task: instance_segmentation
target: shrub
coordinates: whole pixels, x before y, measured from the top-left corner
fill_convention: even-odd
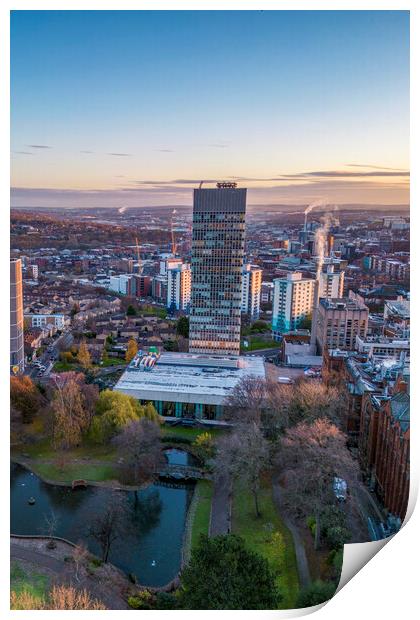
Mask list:
[[[348,543],[350,541],[351,537],[349,530],[344,527],[337,526],[331,527],[327,530],[325,537],[327,545],[333,549],[338,549],[342,548],[344,544]]]
[[[305,588],[300,591],[295,608],[301,608],[310,607],[324,602],[330,599],[335,594],[336,586],[334,583],[317,580]]]
[[[316,518],[313,516],[309,516],[306,521],[306,523],[311,532],[312,536],[315,537],[316,531]]]
[[[178,599],[172,594],[164,592],[158,592],[156,596],[156,609],[164,610],[165,609],[179,609]]]
[[[130,596],[127,601],[129,606],[134,609],[152,609],[152,594],[147,590],[141,590],[134,596]]]

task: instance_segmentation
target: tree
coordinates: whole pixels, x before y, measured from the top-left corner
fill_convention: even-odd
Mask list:
[[[185,316],[182,316],[178,318],[176,325],[176,331],[178,335],[188,339],[189,337],[189,318]]]
[[[124,426],[131,422],[145,418],[160,423],[160,418],[152,404],[141,405],[138,400],[125,394],[118,392],[109,390],[105,390],[100,393],[96,406],[95,415],[92,420],[90,431],[91,438],[98,443],[104,443],[119,433]]]
[[[212,434],[208,432],[203,432],[198,435],[192,444],[204,458],[204,459],[208,459],[214,456],[215,446]]]
[[[79,348],[78,355],[78,361],[84,369],[86,369],[90,367],[92,363],[91,360],[91,356],[89,352],[88,348],[85,342],[82,342]]]
[[[183,609],[224,609],[272,609],[277,608],[281,598],[276,588],[275,579],[266,559],[253,551],[246,549],[243,539],[234,535],[218,536],[211,538],[201,535],[198,545],[193,549],[190,563],[183,571],[181,575],[180,602]]]
[[[129,362],[134,358],[137,353],[138,350],[137,343],[134,338],[130,338],[128,342],[127,349],[125,356],[125,361]]]
[[[121,494],[114,492],[105,506],[93,519],[89,527],[89,534],[100,546],[102,553],[102,561],[106,564],[112,546],[115,541],[124,534],[125,508]]]
[[[56,547],[56,543],[54,539],[58,524],[58,518],[52,509],[49,515],[44,515],[45,527],[49,540],[47,544],[49,549],[53,549]]]
[[[87,560],[88,556],[88,551],[86,547],[83,542],[79,542],[73,549],[72,555],[75,565],[75,575],[76,581],[80,582],[79,575],[80,566]]]
[[[260,424],[262,413],[266,404],[266,380],[256,377],[246,376],[237,383],[226,400],[226,418],[240,424],[245,423],[255,423]]]
[[[215,475],[222,478],[226,474],[248,488],[253,494],[256,517],[261,517],[259,505],[260,477],[263,470],[268,466],[269,460],[269,449],[267,440],[263,437],[262,433],[257,424],[253,423],[248,426],[242,428],[238,431],[221,437],[217,445],[217,454],[214,467]]]
[[[32,422],[34,418],[39,411],[42,405],[45,404],[45,400],[37,387],[28,375],[11,377],[10,384],[10,390],[11,404],[14,409],[20,413],[22,422],[27,423]]]
[[[338,426],[342,426],[343,418],[347,411],[346,404],[346,391],[336,386],[328,386],[317,381],[302,379],[292,385],[268,383],[269,407],[281,416],[286,426],[294,426],[302,421],[310,422],[322,418],[326,418]]]
[[[88,395],[93,394],[93,390],[82,384],[81,375],[73,372],[61,373],[55,380],[55,388],[50,406],[52,415],[52,444],[55,449],[67,449],[79,445],[83,435],[88,429],[91,421],[92,413],[92,403],[87,405]]]
[[[157,423],[145,418],[128,423],[116,437],[114,441],[117,448],[121,463],[120,468],[121,476],[124,482],[131,484],[138,485],[150,480],[157,474],[160,465],[163,461],[163,457],[161,448],[160,429]]]
[[[320,537],[320,520],[323,509],[334,502],[333,488],[332,488],[334,476],[344,478],[349,486],[356,486],[359,472],[358,466],[346,446],[346,436],[334,425],[326,419],[318,419],[313,422],[302,422],[292,428],[287,430],[280,442],[280,449],[278,457],[278,465],[286,482],[283,495],[285,507],[297,516],[313,515],[316,521],[315,542],[315,548],[318,548]]]
[[[78,303],[74,303],[70,312],[70,316],[73,317],[80,311],[80,307]]]
[[[297,608],[302,608],[309,607],[320,604],[332,598],[337,588],[336,584],[331,582],[325,582],[318,580],[315,581],[305,588],[300,591],[296,605]]]
[[[137,314],[137,312],[134,306],[130,304],[129,304],[126,311],[127,316],[136,316]]]

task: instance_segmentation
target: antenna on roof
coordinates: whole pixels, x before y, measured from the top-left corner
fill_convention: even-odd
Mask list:
[[[199,185],[199,189],[201,189],[204,181],[201,181]]]

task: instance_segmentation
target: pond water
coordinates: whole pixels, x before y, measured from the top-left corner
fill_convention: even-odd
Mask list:
[[[193,492],[194,484],[167,486],[156,483],[137,493],[137,500],[133,492],[119,491],[95,487],[73,490],[69,487],[47,484],[20,465],[12,464],[11,471],[11,532],[15,534],[38,535],[47,533],[46,519],[53,512],[57,520],[56,535],[74,542],[84,541],[93,554],[101,555],[99,546],[89,535],[89,527],[95,517],[112,501],[120,501],[123,506],[122,534],[110,549],[109,561],[127,573],[134,573],[141,584],[159,586],[171,581],[179,570],[186,516]],[[37,500],[33,506],[27,503],[31,496]]]
[[[199,462],[197,458],[192,455],[184,450],[179,449],[175,448],[170,448],[163,451],[169,464],[172,465],[199,466]]]

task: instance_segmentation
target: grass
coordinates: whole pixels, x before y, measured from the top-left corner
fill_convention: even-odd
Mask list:
[[[196,427],[174,426],[170,426],[165,423],[162,427],[162,435],[167,437],[171,437],[184,438],[191,441],[194,441],[198,435],[208,432],[215,438],[225,431],[219,428],[215,429],[210,427]]]
[[[11,584],[10,589],[20,595],[21,591],[26,591],[38,599],[45,598],[48,590],[48,578],[44,575],[42,575],[34,571],[24,570],[18,562],[13,562],[11,565],[10,578]]]
[[[272,339],[267,339],[257,336],[251,336],[245,339],[248,341],[248,347],[241,346],[241,351],[245,352],[263,349],[279,348],[279,343]]]
[[[128,363],[125,359],[119,358],[108,358],[103,360],[102,359],[102,363],[93,365],[94,368],[104,368],[108,367],[125,365]]]
[[[262,515],[259,519],[255,515],[254,500],[252,494],[246,489],[235,488],[232,510],[232,532],[242,537],[249,548],[266,558],[276,577],[276,584],[283,597],[279,608],[289,609],[293,608],[299,591],[299,583],[294,545],[292,536],[278,515],[272,497],[271,485],[267,484],[261,489],[259,500]]]
[[[38,463],[31,463],[31,469],[37,474],[46,479],[57,482],[69,483],[74,480],[81,479],[93,482],[100,482],[108,480],[114,480],[118,479],[118,474],[116,470],[112,465],[106,464],[65,464],[63,468],[53,463]]]
[[[53,370],[55,372],[66,372],[74,370],[76,371],[79,367],[78,365],[74,363],[70,364],[66,362],[58,361],[54,363]]]
[[[208,535],[209,524],[212,498],[213,494],[213,485],[211,481],[207,480],[198,480],[196,488],[196,493],[198,493],[198,502],[192,526],[191,541],[191,548],[193,549],[198,543],[201,534]]]

